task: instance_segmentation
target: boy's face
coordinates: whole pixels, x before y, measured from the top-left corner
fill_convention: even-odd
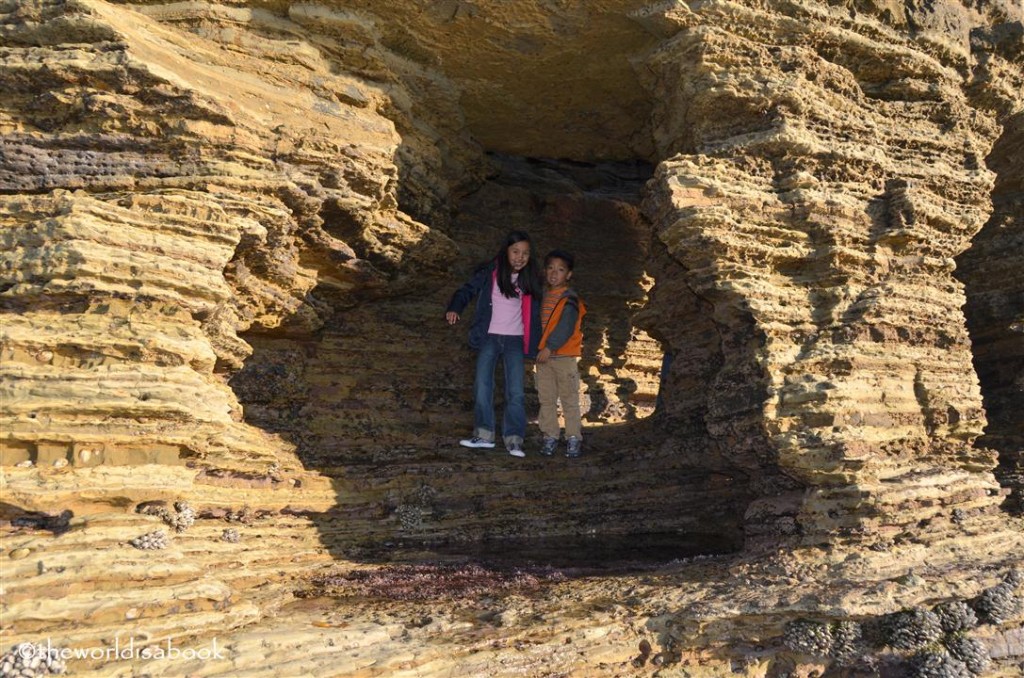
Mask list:
[[[565,261],[559,258],[552,258],[547,264],[545,268],[546,281],[549,287],[556,288],[564,286],[572,276],[572,271],[570,271]]]

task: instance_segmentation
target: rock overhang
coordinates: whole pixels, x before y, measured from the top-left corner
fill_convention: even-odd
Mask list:
[[[603,161],[653,157],[649,115],[652,101],[636,74],[637,61],[661,39],[631,15],[649,4],[639,0],[604,0],[582,3],[531,0],[527,2],[481,2],[453,0],[444,2],[344,3],[344,11],[360,14],[373,27],[382,44],[408,60],[444,74],[457,89],[460,105],[471,134],[485,150],[512,155]],[[430,106],[429,92],[423,105]]]

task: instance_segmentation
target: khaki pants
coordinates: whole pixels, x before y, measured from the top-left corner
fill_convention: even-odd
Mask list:
[[[580,401],[579,394],[580,382],[577,364],[578,360],[574,357],[553,357],[544,363],[536,363],[536,384],[540,402],[539,425],[544,436],[558,439],[560,430],[556,403],[560,400],[565,423],[565,433],[567,438],[573,436],[582,439]]]

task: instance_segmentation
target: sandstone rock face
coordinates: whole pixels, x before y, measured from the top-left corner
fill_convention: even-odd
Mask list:
[[[398,210],[399,179],[425,215],[443,203],[451,176],[472,176],[473,168],[452,166],[472,156],[472,143],[452,132],[443,157],[434,141],[441,135],[420,117],[413,133],[396,130],[411,123],[411,101],[400,78],[408,64],[376,43],[364,25],[330,17],[284,17],[228,7],[149,8],[159,20],[107,3],[20,3],[4,8],[2,61],[6,94],[0,111],[3,236],[2,400],[4,519],[12,532],[11,552],[34,555],[5,570],[5,618],[17,618],[16,635],[65,628],[64,642],[83,642],[148,615],[152,632],[173,636],[250,622],[291,594],[279,587],[258,605],[239,593],[256,579],[281,579],[324,556],[308,514],[335,506],[330,480],[304,472],[292,444],[248,424],[227,379],[252,353],[238,333],[257,330],[306,336],[334,311],[365,295],[382,294],[453,256],[451,240]],[[172,539],[170,566],[150,568],[151,557],[127,545],[156,519],[131,513],[139,502],[189,500],[213,521],[202,535]],[[274,514],[283,542],[268,533],[221,544],[219,523],[232,516],[252,519]],[[352,33],[359,46],[326,51],[315,38],[295,39],[310,21]],[[32,531],[33,511],[74,513],[76,538]],[[351,68],[377,77],[356,77],[336,65],[349,48],[361,55]],[[61,600],[45,602],[53,585],[75,588]],[[118,591],[103,601],[104,614],[93,611],[96,591]],[[210,578],[194,567],[204,558],[220,573]],[[409,87],[434,76],[412,67]],[[95,549],[109,552],[109,559],[81,560]],[[446,96],[435,87],[434,106],[441,107]],[[264,557],[279,549],[287,558]]]
[[[810,675],[843,665],[862,672],[897,671],[911,651],[867,642],[840,653],[837,633],[927,617],[936,602],[971,603],[986,620],[970,633],[1006,676],[1021,668],[1024,534],[1019,518],[1022,453],[1021,167],[1024,18],[1015,2],[560,2],[130,3],[20,0],[0,8],[0,377],[0,515],[4,638],[94,648],[121,634],[149,641],[232,642],[230,656],[215,663],[135,662],[117,669],[151,675],[239,673],[402,675],[682,672]],[[441,317],[448,296],[514,227],[533,233],[535,256],[560,246],[577,253],[576,285],[589,305],[582,362],[587,453],[583,463],[465,452],[453,443],[471,426],[473,354]],[[382,567],[380,560],[509,551],[532,563],[531,540],[560,538],[561,550],[605,555],[618,542],[639,550],[645,534],[676,539],[677,551],[640,575],[593,576],[592,565],[487,574],[475,596],[444,594],[465,573],[438,571],[425,578],[435,598],[400,599],[422,572]],[[353,600],[354,581],[386,584]],[[111,672],[97,659],[72,668]]]
[[[724,426],[709,431],[738,463],[756,470],[767,490],[779,486],[784,494],[757,503],[748,513],[752,535],[774,521],[783,532],[794,525],[805,541],[895,538],[922,520],[935,535],[957,531],[949,518],[955,508],[973,515],[993,514],[1002,498],[990,472],[996,455],[971,444],[984,430],[985,420],[963,315],[964,289],[952,276],[954,261],[989,217],[994,175],[981,163],[999,134],[998,112],[972,100],[966,90],[971,63],[966,31],[940,32],[923,27],[916,41],[862,15],[808,4],[792,6],[784,15],[721,2],[690,10],[680,7],[668,14],[682,28],[653,58],[652,86],[662,93],[656,136],[667,159],[660,166],[647,211],[692,294],[713,304],[711,315],[725,336],[722,366],[711,379],[732,387],[714,390],[705,409],[726,411]]]
[[[412,275],[452,244],[396,210],[397,149],[400,139],[394,124],[380,113],[386,97],[343,76],[331,76],[329,59],[307,45],[267,73],[258,30],[234,37],[240,45],[229,60],[223,43],[185,35],[131,13],[131,24],[109,4],[23,6],[24,20],[8,32],[7,75],[18,94],[5,103],[3,186],[24,195],[6,198],[5,370],[9,371],[5,428],[14,463],[35,446],[111,445],[164,450],[176,458],[222,456],[244,467],[264,464],[273,451],[252,438],[259,433],[241,423],[240,407],[218,374],[239,368],[251,350],[236,334],[252,328],[309,331],[319,326],[327,309],[305,295],[316,284],[345,302],[352,290],[388,287],[401,265],[420,260],[402,274]],[[359,237],[337,238],[351,224],[359,229]],[[332,216],[331,228],[323,228],[323,213]],[[262,47],[287,51],[285,43]]]
[[[445,73],[459,92],[459,105],[474,137],[490,151],[517,155],[594,160],[628,160],[652,155],[648,116],[650,97],[635,75],[634,65],[658,40],[630,15],[648,4],[642,0],[593,0],[584,4],[545,0],[527,0],[513,3],[454,0],[413,0],[391,4],[360,0],[328,3],[310,14],[331,14],[336,5],[341,16],[376,26],[384,45],[415,64]],[[431,92],[421,92],[428,95],[419,105],[430,105]]]

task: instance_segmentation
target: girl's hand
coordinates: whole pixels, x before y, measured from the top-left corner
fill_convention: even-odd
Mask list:
[[[445,316],[446,319],[449,325],[454,325],[460,318],[459,314],[452,311],[448,311]]]
[[[537,358],[537,362],[542,363],[547,362],[551,355],[551,351],[549,348],[545,347],[538,352]]]

